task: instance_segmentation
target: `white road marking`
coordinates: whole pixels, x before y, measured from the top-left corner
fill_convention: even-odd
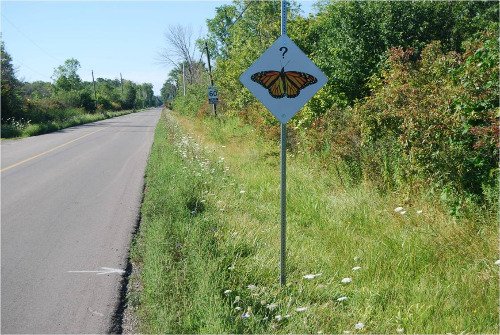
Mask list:
[[[96,273],[97,275],[108,274],[116,273],[119,274],[123,274],[125,271],[121,269],[112,268],[106,267],[101,267],[101,270],[84,270],[72,271],[68,271],[68,273]]]
[[[93,310],[89,307],[88,308],[88,309],[91,313],[102,317],[103,316],[105,315],[101,313]]]

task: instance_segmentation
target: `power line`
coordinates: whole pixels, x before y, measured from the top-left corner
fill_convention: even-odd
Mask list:
[[[36,42],[25,33],[11,21],[2,14],[1,13],[2,18],[6,21],[14,28],[24,37],[49,57],[55,60],[59,63],[64,63],[64,61],[63,60],[59,58],[54,56],[43,48]],[[91,72],[92,70],[87,68],[80,65],[80,69],[83,71],[87,72]]]
[[[230,27],[231,28],[240,20],[247,9],[253,2],[257,2],[259,0],[250,0],[245,7],[241,12],[237,18],[233,21],[226,27],[226,31],[229,32]],[[200,63],[203,55],[203,53],[204,51],[202,49],[200,57]],[[227,39],[223,37],[222,38],[225,43]]]
[[[43,48],[26,34],[8,19],[2,14],[2,18],[5,20],[14,28],[23,36],[28,40],[34,45],[47,55],[52,58],[58,62],[62,62],[61,60],[56,57],[52,55]]]
[[[46,74],[41,73],[22,62],[18,60],[15,61],[15,63],[17,63],[27,69],[34,73],[39,75],[47,79],[53,80],[52,79],[51,77],[46,75]]]
[[[247,9],[254,1],[250,1],[245,7],[238,17],[237,17],[235,21],[230,24],[226,29],[229,30],[236,22],[240,20],[244,13]]]

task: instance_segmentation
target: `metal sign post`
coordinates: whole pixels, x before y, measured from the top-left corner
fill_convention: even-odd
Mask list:
[[[280,121],[281,129],[281,149],[280,153],[281,167],[281,189],[280,193],[281,233],[280,280],[281,285],[286,285],[286,155],[287,133],[286,123],[299,111],[329,79],[321,71],[300,49],[286,34],[286,28],[287,0],[281,0],[281,35],[240,77],[241,83]]]
[[[281,151],[280,155],[281,165],[281,189],[280,196],[281,218],[281,243],[280,266],[280,283],[282,286],[286,285],[286,145],[287,141],[286,139],[287,135],[286,122],[281,122]],[[286,0],[281,0],[281,36],[286,35]]]

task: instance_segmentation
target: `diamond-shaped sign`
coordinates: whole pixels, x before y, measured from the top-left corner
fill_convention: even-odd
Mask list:
[[[320,88],[325,85],[328,79],[321,71],[300,49],[288,36],[282,35],[240,76],[240,80],[244,86],[248,88],[269,110],[281,123],[285,123],[291,119]]]

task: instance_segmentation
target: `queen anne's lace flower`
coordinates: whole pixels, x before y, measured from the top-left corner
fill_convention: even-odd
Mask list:
[[[347,284],[352,282],[352,278],[348,277],[344,278],[340,281],[342,282],[340,283]]]
[[[365,325],[361,322],[357,322],[359,323],[356,323],[354,327],[355,327],[356,330],[360,330],[364,328]]]

